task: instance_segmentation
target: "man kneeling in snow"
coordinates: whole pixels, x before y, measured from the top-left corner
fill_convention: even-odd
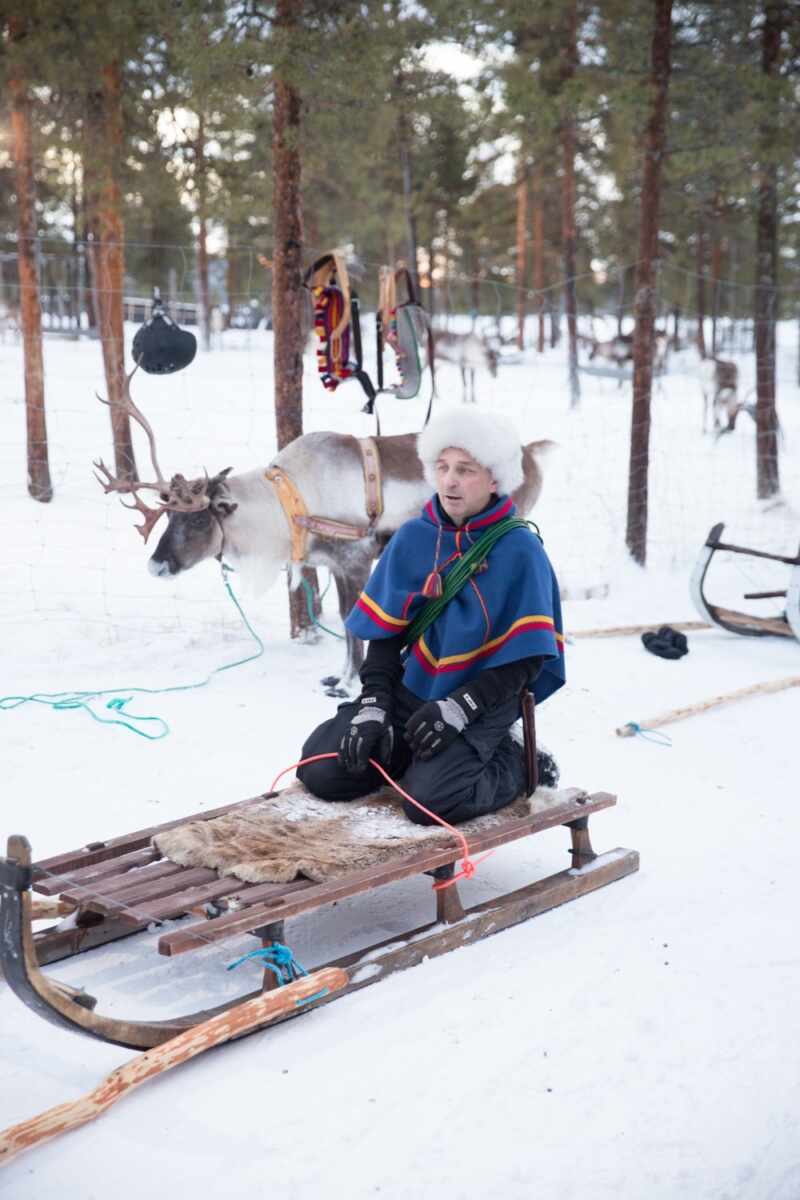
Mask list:
[[[370,642],[360,676],[363,691],[311,734],[303,747],[302,758],[334,751],[338,756],[302,766],[297,773],[309,791],[326,800],[353,800],[379,788],[386,782],[368,761],[375,758],[414,799],[450,823],[459,823],[503,808],[526,790],[526,773],[521,744],[509,732],[519,717],[521,693],[528,687],[539,704],[565,683],[558,581],[540,540],[526,525],[513,525],[492,541],[516,510],[509,494],[523,481],[519,433],[499,415],[462,408],[434,419],[417,439],[426,479],[436,492],[418,517],[408,521],[393,535],[345,624],[350,632]],[[474,572],[449,600],[456,578],[447,581],[480,539],[492,544],[477,552]],[[541,784],[556,786],[558,774],[554,761],[543,753],[539,759]],[[432,823],[419,809],[405,801],[405,815],[418,824]],[[427,608],[440,597],[440,607]]]

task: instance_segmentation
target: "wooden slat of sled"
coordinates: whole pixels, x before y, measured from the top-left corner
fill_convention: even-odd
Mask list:
[[[183,817],[99,843],[91,843],[83,848],[34,863],[34,890],[40,890],[37,874],[45,872],[67,874],[74,870],[116,858],[129,852],[147,848],[153,836],[188,822],[205,821],[260,803],[275,793],[265,793],[252,798],[194,814],[189,818]]]
[[[182,894],[189,889],[218,882],[217,872],[209,868],[183,868],[178,873],[147,883],[123,895],[106,895],[101,893],[89,898],[82,903],[82,908],[108,916],[132,919],[138,923],[151,919],[148,907],[157,901],[166,902],[173,896]]]
[[[149,846],[100,863],[63,873],[58,873],[51,877],[37,879],[33,887],[39,894],[54,895],[60,893],[67,886],[93,882],[119,875],[134,868],[147,865],[161,858],[160,853],[155,847]]]
[[[128,911],[124,909],[114,914],[122,919],[137,924],[143,921],[155,921],[171,919],[184,915],[197,905],[222,898],[235,891],[244,901],[248,886],[229,876],[221,879],[213,871],[213,878],[210,882],[188,887],[160,898],[138,903]],[[203,928],[210,923],[205,921]]]
[[[62,896],[81,904],[89,897],[115,895],[119,892],[147,882],[151,882],[180,872],[183,868],[175,864],[160,860],[154,863],[116,875],[82,884],[71,884],[62,888]]]
[[[89,885],[90,890],[95,888],[98,895],[113,895],[117,898],[121,894],[136,890],[147,884],[178,874],[186,868],[168,860],[162,859],[153,863],[108,879],[102,879]]]
[[[204,922],[201,935],[193,928],[175,931],[159,938],[159,952],[166,955],[175,955],[192,950],[208,943],[245,933],[256,927],[292,917],[318,907],[456,861],[460,855],[460,847],[451,839],[448,846],[441,849],[422,851],[403,858],[351,873],[337,880],[311,886],[295,897],[278,898]],[[597,792],[579,803],[577,794],[568,802],[490,830],[469,840],[471,853],[478,854],[524,836],[576,820],[616,804],[616,798],[609,793]]]

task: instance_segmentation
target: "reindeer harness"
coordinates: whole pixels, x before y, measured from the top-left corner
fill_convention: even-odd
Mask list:
[[[306,558],[309,533],[339,540],[357,540],[370,536],[383,511],[382,477],[379,451],[376,441],[372,438],[356,439],[362,457],[365,491],[365,506],[369,524],[365,526],[358,526],[323,517],[310,515],[302,495],[296,484],[283,468],[273,467],[265,470],[265,478],[272,484],[288,522],[291,540],[291,562],[303,562]]]

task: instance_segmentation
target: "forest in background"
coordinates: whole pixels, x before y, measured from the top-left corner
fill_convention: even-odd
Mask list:
[[[276,72],[290,81],[298,95],[305,257],[334,245],[351,244],[365,264],[407,260],[414,241],[425,293],[430,273],[461,311],[498,309],[494,290],[481,297],[481,282],[510,285],[519,273],[518,218],[523,215],[526,289],[539,290],[563,278],[562,133],[567,117],[575,130],[575,260],[581,310],[631,308],[641,180],[641,137],[648,110],[653,7],[624,0],[405,5],[396,0],[266,4],[195,0],[127,4],[42,0],[16,5],[10,0],[1,60],[4,83],[0,151],[0,229],[8,300],[18,227],[10,120],[15,73],[29,91],[38,234],[48,255],[80,254],[97,221],[95,190],[107,165],[119,183],[126,294],[146,295],[175,268],[184,299],[196,299],[207,286],[209,304],[235,305],[267,290],[266,276],[252,278],[251,254],[269,263],[272,257],[274,165],[272,125]],[[673,5],[670,91],[659,234],[661,308],[686,308],[688,275],[706,282],[701,307],[728,313],[741,299],[738,285],[754,283],[758,170],[767,152],[776,172],[783,315],[796,315],[800,290],[799,167],[797,138],[800,19],[793,5],[736,0]],[[764,79],[763,24],[769,9],[784,20],[777,70]],[[461,80],[434,66],[454,43],[474,57],[476,74]],[[117,108],[113,162],[102,163],[98,123],[109,104]],[[376,275],[369,270],[361,286],[367,303],[375,303]],[[512,311],[505,289],[501,309]]]
[[[408,264],[434,319],[452,311],[513,316],[521,343],[524,313],[539,313],[538,346],[544,345],[546,313],[565,313],[569,344],[571,404],[578,404],[577,314],[606,313],[635,323],[629,548],[644,562],[653,328],[691,315],[702,356],[718,349],[703,344],[703,316],[751,321],[757,362],[759,496],[779,491],[774,365],[774,321],[800,313],[800,237],[797,126],[800,73],[800,11],[787,0],[731,0],[725,4],[619,0],[469,0],[461,6],[393,0],[233,0],[141,0],[135,5],[99,0],[6,0],[1,58],[0,241],[4,305],[23,304],[31,496],[50,499],[40,357],[42,292],[97,330],[102,341],[118,475],[137,474],[126,416],[123,412],[122,298],[169,286],[177,299],[196,301],[202,341],[215,305],[232,321],[255,298],[274,321],[278,445],[302,433],[302,370],[298,371],[301,272],[319,251],[348,244],[366,267],[361,288],[366,306],[376,303],[377,263]],[[461,79],[441,68],[455,46],[469,56],[475,72]]]

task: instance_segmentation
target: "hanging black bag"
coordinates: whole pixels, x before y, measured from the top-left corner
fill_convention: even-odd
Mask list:
[[[183,369],[192,362],[196,354],[197,342],[193,334],[180,328],[167,314],[160,296],[160,288],[154,288],[153,304],[150,318],[140,328],[134,337],[132,350],[134,361],[148,374],[168,374]]]

